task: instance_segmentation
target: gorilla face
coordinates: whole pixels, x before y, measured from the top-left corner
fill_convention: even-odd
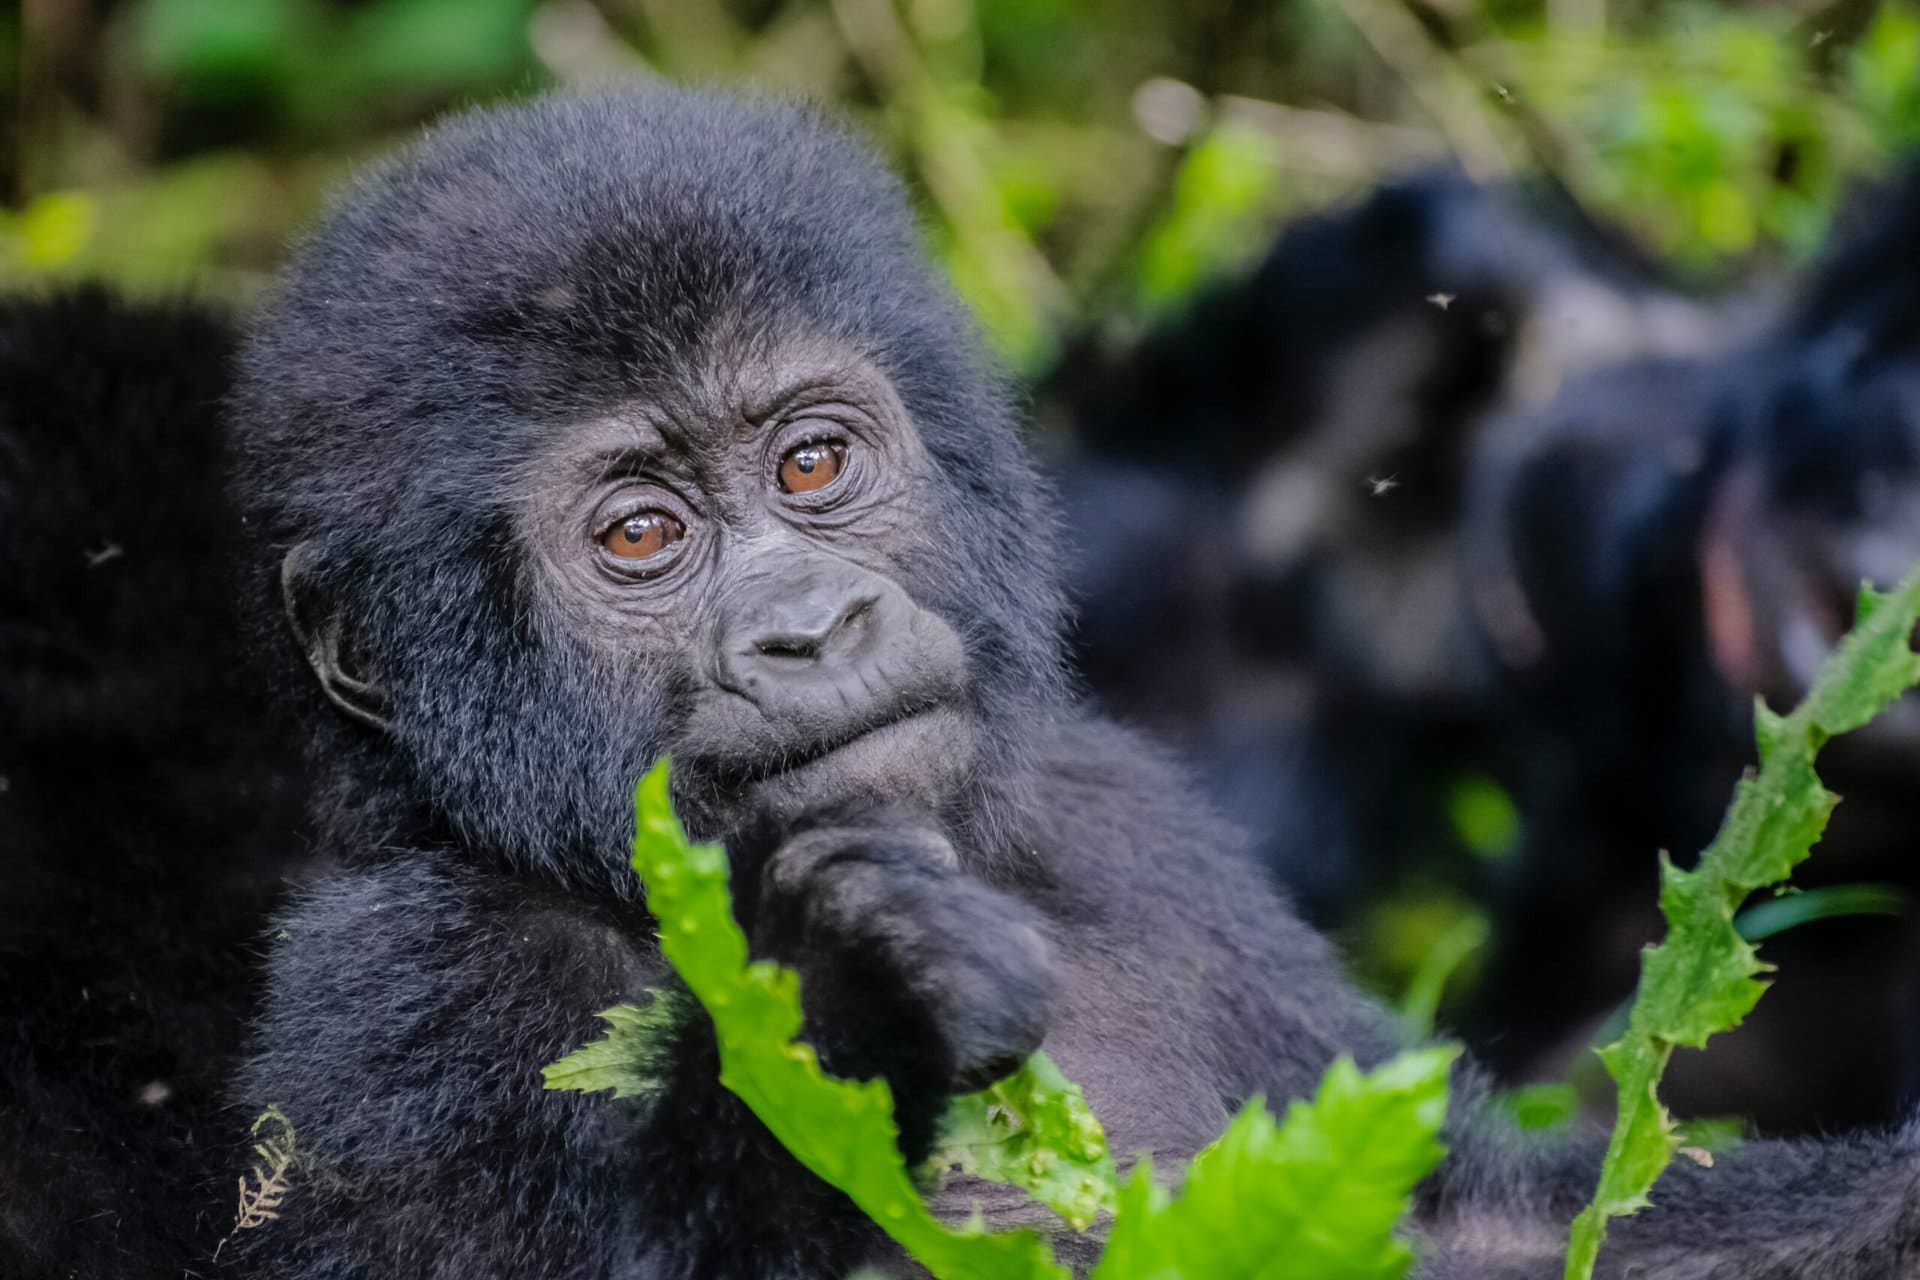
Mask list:
[[[1890,587],[1920,556],[1920,379],[1908,361],[1880,369],[1858,367],[1817,346],[1798,359],[1776,359],[1788,372],[1756,412],[1747,447],[1709,495],[1698,556],[1704,629],[1711,658],[1742,718],[1751,693],[1760,692],[1775,706],[1791,705],[1807,693],[1821,664],[1853,624],[1860,583]],[[1890,748],[1909,755],[1920,742],[1920,711],[1903,699],[1856,733],[1848,750]]]
[[[696,833],[722,837],[762,810],[782,817],[852,796],[930,808],[957,837],[997,822],[995,770],[1017,770],[1027,737],[1064,703],[1053,513],[998,383],[976,355],[969,319],[925,265],[898,188],[856,144],[793,109],[665,90],[626,98],[555,99],[453,122],[371,180],[301,252],[244,356],[235,409],[243,501],[259,543],[262,586],[282,601],[267,636],[319,680],[301,678],[332,838],[355,847],[455,841],[562,872],[624,873],[633,780],[664,752],[675,756],[676,802]]]
[[[674,672],[679,694],[666,742],[679,764],[678,785],[706,827],[732,828],[752,809],[787,814],[856,795],[937,806],[953,797],[973,761],[976,737],[965,650],[954,628],[901,585],[915,548],[935,540],[932,464],[896,391],[877,369],[854,353],[793,340],[761,351],[728,343],[683,394],[635,403],[564,433],[529,471],[521,535],[533,554],[539,603],[559,627],[583,639],[600,665]]]

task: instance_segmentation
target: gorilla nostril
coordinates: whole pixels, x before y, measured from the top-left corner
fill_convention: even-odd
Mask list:
[[[870,620],[878,601],[877,596],[868,596],[852,602],[843,612],[835,624],[829,639],[865,626]]]
[[[754,652],[764,657],[800,660],[812,659],[819,656],[820,644],[815,639],[786,635],[759,638],[754,644]]]

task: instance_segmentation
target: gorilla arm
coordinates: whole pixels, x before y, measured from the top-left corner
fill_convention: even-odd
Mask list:
[[[541,1091],[540,1068],[594,1035],[592,1012],[671,983],[639,908],[597,906],[423,853],[332,879],[284,918],[258,1051],[243,1079],[244,1104],[255,1113],[277,1104],[291,1120],[304,1162],[280,1220],[236,1237],[228,1247],[266,1274],[833,1275],[871,1259],[884,1242],[845,1200],[805,1172],[720,1085],[710,1026],[699,1016],[682,1027],[662,1093],[640,1103]],[[923,1155],[945,1097],[1010,1069],[1038,1044],[1054,986],[1030,911],[959,874],[950,847],[924,822],[891,812],[800,825],[736,861],[765,867],[744,892],[755,950],[801,970],[810,1038],[830,1070],[860,1077],[884,1072],[895,1087],[909,1157]]]
[[[1237,836],[1187,808],[1177,769],[1112,726],[1091,723],[1065,728],[1047,753],[1046,804],[1033,827],[1051,880],[1028,891],[1047,913],[1065,993],[1045,1047],[1083,1085],[1117,1153],[1189,1154],[1217,1134],[1233,1106],[1260,1091],[1276,1106],[1312,1091],[1330,1059],[1344,1051],[1367,1065],[1389,1054],[1395,1043],[1382,1013],[1344,983],[1324,940],[1302,924],[1233,856]],[[1682,1156],[1657,1184],[1651,1209],[1612,1222],[1599,1276],[1887,1277],[1920,1269],[1920,1122],[1898,1133],[1813,1142],[1754,1141],[1704,1167]],[[1555,1141],[1517,1132],[1493,1102],[1489,1083],[1475,1063],[1456,1067],[1447,1141],[1452,1153],[1423,1187],[1417,1209],[1426,1277],[1557,1277],[1562,1274],[1569,1222],[1593,1193],[1605,1136],[1591,1132]],[[1212,1112],[1194,1095],[1213,1089]]]
[[[1704,1166],[1683,1155],[1670,1166],[1653,1191],[1651,1207],[1612,1221],[1595,1273],[1599,1278],[1685,1277],[1689,1280],[1784,1280],[1799,1277],[1863,1280],[1912,1275],[1920,1265],[1920,1125],[1910,1124],[1897,1133],[1811,1141],[1755,1141]],[[1484,1106],[1454,1105],[1454,1153],[1433,1180],[1433,1200],[1420,1224],[1427,1241],[1421,1275],[1429,1280],[1554,1280],[1562,1274],[1568,1223],[1592,1192],[1603,1142],[1593,1135],[1554,1145],[1528,1148],[1515,1135],[1499,1135]]]

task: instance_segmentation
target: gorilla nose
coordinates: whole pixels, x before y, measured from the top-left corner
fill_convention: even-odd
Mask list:
[[[845,575],[809,576],[776,584],[764,581],[735,606],[719,647],[719,683],[767,709],[770,702],[786,702],[821,684],[860,683],[860,674],[895,637],[885,592],[870,581],[848,581]]]
[[[786,556],[750,578],[735,581],[718,596],[703,685],[690,690],[687,732],[723,774],[732,761],[755,766],[768,759],[785,761],[784,768],[806,763],[896,721],[962,699],[967,689],[967,658],[959,635],[937,614],[920,606],[898,582],[858,565],[816,554]]]
[[[811,600],[797,601],[799,607],[773,611],[777,616],[766,618],[748,642],[755,656],[777,663],[816,662],[859,645],[868,630],[879,597],[869,594],[835,603]]]

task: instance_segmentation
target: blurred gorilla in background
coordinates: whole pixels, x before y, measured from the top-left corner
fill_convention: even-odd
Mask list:
[[[1475,621],[1497,670],[1497,739],[1528,826],[1524,858],[1500,900],[1496,951],[1470,1025],[1492,1064],[1515,1075],[1557,1070],[1633,987],[1640,945],[1657,933],[1657,850],[1688,866],[1716,829],[1734,781],[1753,760],[1752,696],[1790,708],[1850,620],[1859,582],[1889,583],[1920,559],[1920,171],[1858,203],[1832,234],[1833,249],[1768,329],[1723,358],[1639,360],[1574,383],[1543,412],[1518,415],[1490,432],[1478,470],[1465,558]],[[1803,924],[1767,943],[1781,978],[1745,1028],[1675,1062],[1671,1095],[1684,1108],[1754,1115],[1775,1132],[1885,1122],[1909,1099],[1899,1068],[1916,966],[1910,915],[1900,919],[1901,892],[1920,888],[1913,834],[1920,825],[1920,706],[1910,699],[1823,753],[1821,775],[1844,798],[1825,840],[1795,882],[1804,887],[1888,884],[1872,905],[1894,913]]]
[[[1503,1074],[1522,1079],[1561,1073],[1632,988],[1641,944],[1658,928],[1655,851],[1690,860],[1711,836],[1751,748],[1751,694],[1788,707],[1849,617],[1858,580],[1890,581],[1920,556],[1920,376],[1914,318],[1920,290],[1920,182],[1866,200],[1833,231],[1835,249],[1783,303],[1756,293],[1708,307],[1669,291],[1608,236],[1527,195],[1439,174],[1401,183],[1286,230],[1264,264],[1128,354],[1073,358],[1046,388],[1045,413],[1065,427],[1049,459],[1066,498],[1074,644],[1098,701],[1194,756],[1203,785],[1318,924],[1343,926],[1402,877],[1449,884],[1494,902],[1496,941],[1463,1014],[1472,1040]],[[1691,1112],[1748,1114],[1772,1132],[1884,1123],[1907,1102],[1900,1053],[1916,961],[1901,920],[1880,915],[1796,927],[1768,944],[1785,977],[1746,1029],[1676,1063],[1674,1098]],[[1847,798],[1804,886],[1890,882],[1863,900],[1887,911],[1920,879],[1905,837],[1916,826],[1908,781],[1920,765],[1920,715],[1906,703],[1826,755],[1829,783]],[[1517,802],[1520,858],[1471,857],[1449,802],[1463,779],[1486,777]],[[1852,891],[1802,904],[1809,912],[1861,904]]]
[[[265,919],[306,853],[297,755],[243,658],[233,566],[237,518],[222,489],[220,400],[229,386],[235,334],[221,319],[183,305],[133,305],[89,292],[50,301],[0,301],[0,1138],[0,1276],[153,1274],[227,1217],[231,1151],[212,1136],[223,1121]]]
[[[1457,531],[1473,443],[1495,413],[1539,402],[1580,372],[1645,351],[1700,351],[1727,340],[1728,320],[1668,290],[1619,242],[1540,189],[1486,187],[1447,170],[1401,180],[1357,202],[1295,222],[1251,276],[1206,295],[1185,315],[1131,351],[1100,353],[1083,344],[1041,390],[1040,417],[1058,429],[1043,451],[1067,504],[1068,590],[1078,609],[1073,646],[1090,687],[1103,706],[1189,753],[1214,801],[1255,837],[1259,854],[1317,923],[1336,924],[1399,863],[1432,864],[1463,856],[1444,815],[1448,788],[1486,759],[1486,672],[1461,596]]]

